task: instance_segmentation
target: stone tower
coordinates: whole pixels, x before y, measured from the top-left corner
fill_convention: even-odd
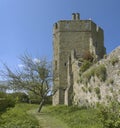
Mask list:
[[[80,18],[80,14],[78,13],[73,13],[72,16],[72,20],[61,20],[54,24],[53,33],[53,48],[54,52],[53,59],[53,63],[54,85],[54,89],[57,90],[54,96],[53,97],[53,105],[62,104],[64,104],[65,100],[65,91],[68,85],[67,78],[68,80],[68,75],[67,68],[69,57],[71,53],[72,50],[75,50],[77,55],[80,57],[87,51],[91,52],[93,54],[98,58],[102,58],[106,51],[104,47],[104,33],[102,29],[96,25],[93,21],[89,20],[81,20]]]

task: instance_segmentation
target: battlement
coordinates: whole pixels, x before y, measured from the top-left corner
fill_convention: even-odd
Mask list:
[[[55,23],[53,27],[53,34],[57,33],[58,32],[85,32],[89,31],[87,32],[91,31],[100,32],[98,31],[103,29],[101,28],[95,24],[92,20],[88,19],[90,20],[80,20],[80,14],[78,13],[73,13],[72,16],[72,20],[61,20]]]
[[[78,13],[72,13],[72,20],[80,20],[80,14]]]

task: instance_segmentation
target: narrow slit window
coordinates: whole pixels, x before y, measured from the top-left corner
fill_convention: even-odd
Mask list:
[[[59,28],[58,27],[58,24],[56,22],[55,24],[55,29]]]
[[[68,64],[64,63],[65,66]]]
[[[57,61],[55,61],[55,70],[57,70]]]

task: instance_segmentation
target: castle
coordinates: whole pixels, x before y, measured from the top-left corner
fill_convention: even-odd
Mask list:
[[[80,18],[80,14],[78,13],[73,13],[72,16],[72,20],[61,20],[54,24],[53,33],[53,46],[54,50],[53,61],[53,75],[54,79],[53,84],[54,82],[54,88],[56,91],[55,95],[53,97],[53,105],[63,104],[68,105],[72,104],[73,100],[73,91],[75,87],[74,84],[78,77],[76,73],[77,69],[79,68],[81,64],[76,60],[79,60],[86,53],[84,52],[89,52],[93,55],[95,59],[99,60],[103,57],[106,52],[106,50],[104,46],[104,33],[103,29],[96,25],[91,19],[87,20],[81,20]],[[78,95],[80,94],[75,94]]]

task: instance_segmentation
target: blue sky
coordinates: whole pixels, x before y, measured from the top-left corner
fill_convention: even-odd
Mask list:
[[[2,68],[2,66],[1,62],[13,67],[18,67],[16,66],[20,63],[18,58],[26,52],[30,53],[33,57],[39,56],[40,58],[42,57],[46,57],[50,60],[52,60],[53,49],[52,48],[52,32],[53,24],[59,20],[71,20],[71,15],[73,12],[77,12],[81,14],[81,19],[86,19],[91,18],[93,21],[104,29],[104,35],[105,41],[104,39],[105,46],[107,50],[107,53],[109,53],[115,48],[120,45],[120,0],[0,0],[0,68]]]

